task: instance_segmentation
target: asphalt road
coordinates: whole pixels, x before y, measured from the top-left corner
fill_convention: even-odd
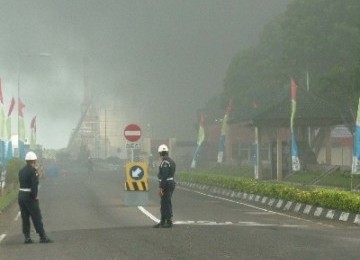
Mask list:
[[[175,226],[171,229],[156,229],[152,228],[160,216],[156,182],[151,179],[150,192],[124,192],[124,171],[97,170],[95,176],[89,179],[84,167],[69,167],[66,174],[55,177],[47,177],[41,180],[40,197],[40,206],[43,214],[45,227],[48,234],[55,242],[51,244],[40,244],[35,233],[31,234],[36,243],[29,245],[23,244],[23,237],[21,233],[21,224],[16,203],[0,216],[0,259],[12,260],[21,259],[166,259],[359,259],[360,228],[349,224],[332,222],[320,223],[316,220],[306,219],[274,212],[244,204],[240,201],[234,201],[192,191],[178,186],[173,197],[174,216]]]

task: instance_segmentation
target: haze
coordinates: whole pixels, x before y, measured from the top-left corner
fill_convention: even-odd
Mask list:
[[[34,0],[30,1],[24,0],[11,1],[1,0],[0,17],[0,76],[2,80],[5,113],[7,113],[11,97],[17,97],[18,79],[19,75],[20,96],[26,105],[25,118],[28,127],[33,116],[37,115],[37,142],[48,148],[61,148],[66,146],[72,130],[76,125],[80,117],[84,85],[84,72],[83,59],[88,58],[88,85],[99,110],[112,109],[114,103],[120,104],[119,116],[125,122],[143,125],[151,124],[155,137],[162,138],[174,137],[183,140],[197,140],[196,110],[202,107],[206,101],[222,92],[226,69],[237,52],[256,43],[263,26],[273,18],[284,11],[289,0],[239,0],[235,1],[207,0],[176,1],[164,0],[135,1],[131,0],[76,0],[62,1]],[[13,115],[13,130],[16,134],[16,110]]]

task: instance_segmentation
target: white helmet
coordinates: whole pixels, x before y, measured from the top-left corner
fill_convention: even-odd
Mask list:
[[[168,145],[162,144],[161,144],[158,149],[159,154],[161,152],[168,152],[169,150],[167,146]]]
[[[31,151],[30,151],[26,154],[25,159],[26,161],[30,161],[37,160],[37,157],[35,153]]]

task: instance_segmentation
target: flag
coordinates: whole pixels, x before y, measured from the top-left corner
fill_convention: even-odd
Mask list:
[[[0,101],[2,105],[3,103],[3,98],[2,87],[1,78],[0,81]]]
[[[204,126],[205,118],[203,114],[201,114],[200,119],[199,125],[199,129],[197,143],[196,150],[195,150],[191,165],[191,168],[195,168],[196,167],[196,163],[198,156],[199,158],[201,144],[202,144],[205,138],[205,133]]]
[[[352,167],[352,173],[355,174],[360,174],[360,97],[359,99],[358,108],[356,122],[356,127],[354,137],[353,158]]]
[[[18,109],[19,117],[24,117],[23,109],[25,108],[25,104],[19,99],[18,105]]]
[[[13,96],[10,103],[10,105],[8,113],[8,117],[12,116],[11,115],[15,105],[15,100]]]
[[[19,131],[18,136],[19,134],[19,140],[25,141],[25,126],[24,117],[24,113],[23,109],[25,108],[25,104],[19,99],[18,109],[19,121]]]
[[[8,142],[7,149],[7,153],[6,157],[8,161],[9,160],[13,159],[13,151],[12,142],[11,138]]]
[[[15,105],[15,100],[13,96],[10,103],[10,106],[8,112],[8,116],[6,122],[7,137],[9,141],[11,139],[12,131],[11,119],[11,115]]]
[[[3,171],[5,171],[6,163],[6,152],[5,133],[5,116],[3,102],[3,97],[1,80],[0,78],[0,140],[1,158],[1,162],[3,167]],[[0,174],[2,174],[1,172]]]
[[[30,127],[31,129],[31,134],[30,147],[34,149],[36,146],[36,117],[35,115],[31,121]]]
[[[4,140],[5,130],[5,116],[3,102],[3,98],[2,89],[1,78],[0,81],[0,139]]]
[[[12,126],[11,115],[14,109],[15,104],[15,100],[14,97],[12,97],[9,108],[6,121],[6,129],[8,142],[7,147],[7,154],[6,156],[7,160],[11,160],[13,157],[13,149],[11,137],[12,135]]]
[[[296,92],[298,87],[293,79],[291,77],[291,111],[290,124],[291,142],[291,146],[292,166],[292,170],[295,171],[299,171],[300,169],[300,163],[297,145],[296,143],[294,131],[294,122],[296,111]]]
[[[25,157],[25,135],[26,137],[25,128],[24,113],[23,109],[25,108],[25,104],[19,99],[18,106],[18,117],[19,115],[18,124],[18,132],[19,158],[24,159]]]
[[[229,103],[227,108],[223,119],[221,131],[218,148],[218,155],[217,162],[222,164],[224,155],[225,149],[225,145],[226,137],[228,130],[228,118],[233,109],[232,104],[232,99],[230,99]]]

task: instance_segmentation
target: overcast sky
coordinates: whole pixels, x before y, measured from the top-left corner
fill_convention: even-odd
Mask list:
[[[80,117],[80,106],[83,100],[83,57],[89,57],[89,86],[100,107],[115,100],[121,104],[128,123],[136,123],[142,126],[148,123],[152,124],[157,137],[175,137],[182,140],[196,140],[196,110],[202,107],[208,99],[222,92],[225,73],[232,59],[239,50],[255,44],[264,25],[273,18],[284,11],[289,0],[110,0],[0,0],[0,74],[4,96],[4,106],[7,113],[11,97],[17,97],[18,75],[20,80],[20,96],[25,104],[25,119],[28,127],[32,117],[37,115],[38,131],[38,142],[49,148],[61,148],[66,146],[72,130],[76,125]],[[13,132],[16,133],[16,110],[13,121]]]

